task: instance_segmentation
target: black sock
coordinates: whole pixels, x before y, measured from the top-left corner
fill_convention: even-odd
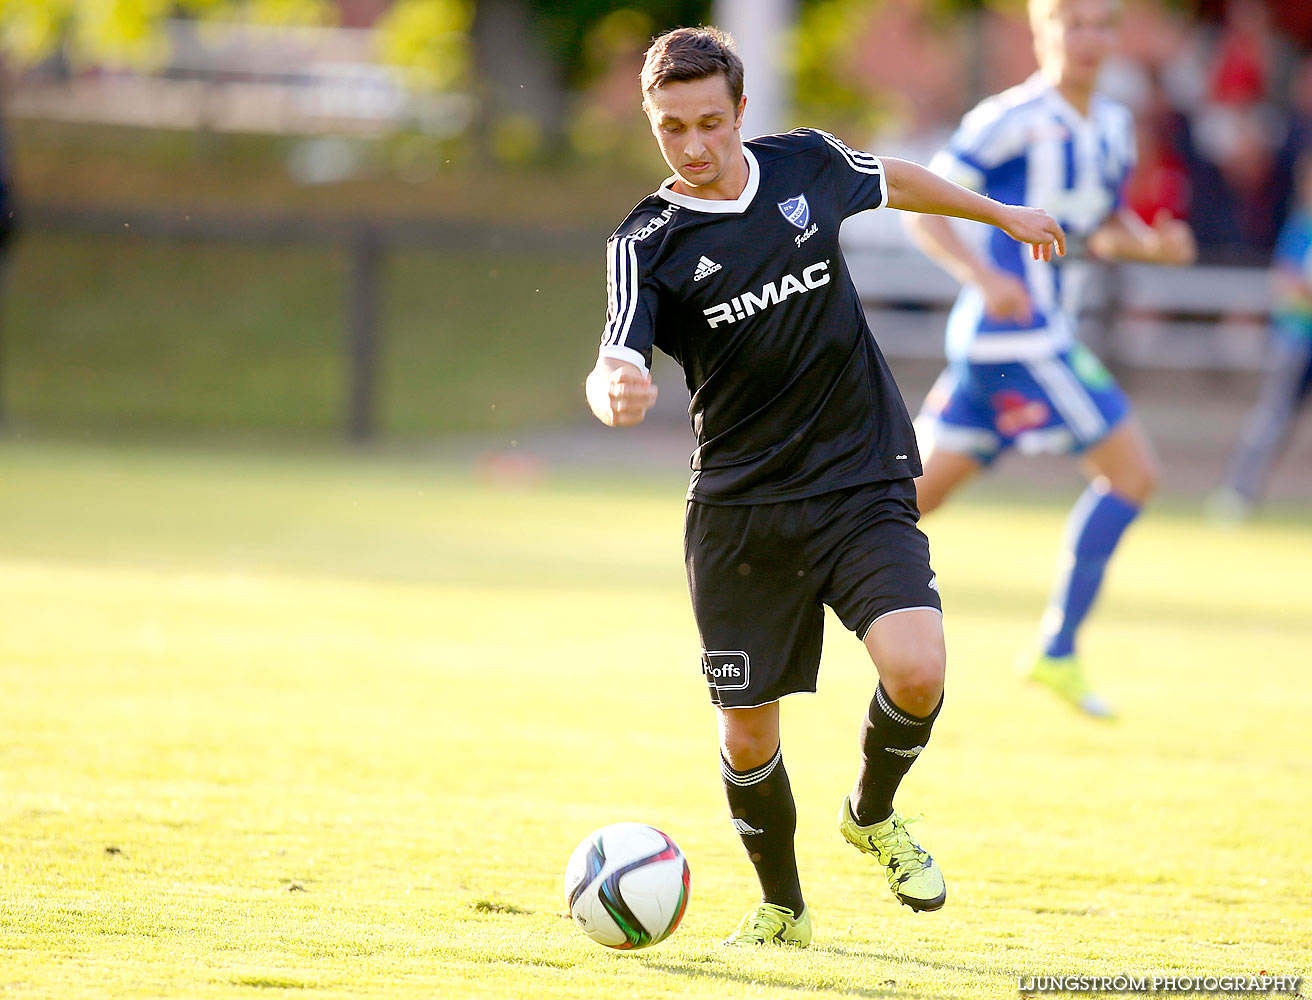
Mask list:
[[[721,769],[733,823],[756,870],[765,902],[786,907],[799,916],[804,905],[795,858],[794,840],[797,813],[780,748],[768,763],[745,772],[735,771],[722,755]]]
[[[931,714],[924,718],[915,717],[897,707],[880,683],[870,705],[867,717],[862,723],[862,768],[851,797],[853,814],[858,824],[866,826],[881,822],[891,814],[893,797],[899,784],[929,740],[933,724],[942,706],[942,697]]]

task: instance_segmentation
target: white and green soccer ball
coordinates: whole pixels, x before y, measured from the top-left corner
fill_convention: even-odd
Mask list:
[[[676,929],[685,911],[690,894],[690,869],[681,850],[670,837],[654,827],[639,823],[625,822],[602,827],[583,839],[569,859],[564,877],[564,891],[574,923],[591,939],[607,947],[622,950],[642,949],[664,940]]]

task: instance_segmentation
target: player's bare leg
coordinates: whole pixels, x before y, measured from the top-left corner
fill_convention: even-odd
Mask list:
[[[721,751],[728,763],[737,770],[751,770],[761,766],[773,758],[780,745],[780,709],[778,701],[755,708],[717,709]]]
[[[884,865],[890,887],[899,900],[916,910],[936,910],[944,904],[947,894],[942,874],[931,855],[908,834],[904,820],[893,810],[892,799],[899,784],[926,745],[942,703],[946,656],[941,615],[934,609],[920,608],[890,613],[874,621],[863,639],[881,680],[862,726],[862,769],[851,795],[844,801],[839,820],[840,831],[846,840]]]
[[[945,450],[941,448],[930,448],[922,463],[923,469],[922,475],[916,479],[917,504],[922,515],[926,515],[938,507],[957,489],[976,475],[982,467],[981,463],[971,455]]]
[[[864,638],[864,643],[879,674],[880,684],[899,710],[911,716],[921,717],[929,715],[942,700],[946,661],[946,652],[941,613],[933,609],[917,608],[883,615],[871,625]]]
[[[751,910],[725,944],[749,946],[774,943],[803,947],[810,943],[811,923],[802,895],[795,856],[796,809],[783,759],[780,741],[779,705],[777,701],[755,708],[718,709],[722,773],[732,820],[759,878],[763,901]]]
[[[1106,482],[1105,490],[1141,507],[1154,494],[1160,478],[1160,465],[1151,444],[1141,426],[1133,416],[1123,421],[1104,439],[1086,453],[1084,467],[1086,474],[1096,486],[1099,479]]]
[[[1156,488],[1159,475],[1157,460],[1139,423],[1130,417],[1085,455],[1084,468],[1091,482],[1070,513],[1058,569],[1041,628],[1040,648],[1036,654],[1024,657],[1020,665],[1029,678],[1043,684],[1088,715],[1109,719],[1114,713],[1111,707],[1090,689],[1075,649],[1076,635],[1098,595],[1110,559],[1126,529]]]

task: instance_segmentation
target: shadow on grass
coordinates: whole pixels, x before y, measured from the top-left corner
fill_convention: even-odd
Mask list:
[[[964,994],[910,989],[902,982],[889,979],[864,987],[829,982],[809,980],[805,974],[772,973],[758,969],[735,969],[727,965],[728,953],[710,952],[703,955],[681,960],[667,960],[654,957],[640,956],[638,960],[651,969],[669,974],[810,992],[832,992],[840,995],[870,998],[900,998],[904,1000],[964,1000]],[[819,956],[832,955],[867,963],[894,963],[906,967],[905,957],[884,953],[839,947],[817,947],[809,951]],[[997,971],[979,966],[930,961],[918,961],[913,964],[928,969],[982,975],[994,975]]]
[[[939,971],[970,974],[984,976],[999,975],[997,969],[980,965],[920,958],[909,960],[905,954],[884,953],[837,946],[823,946],[817,951],[865,961],[879,961],[896,964],[906,967],[920,967]]]

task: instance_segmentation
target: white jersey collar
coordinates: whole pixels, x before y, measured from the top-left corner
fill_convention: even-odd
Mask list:
[[[759,187],[760,181],[760,167],[751,150],[745,144],[741,147],[748,166],[748,179],[743,191],[737,199],[729,200],[698,198],[673,191],[669,186],[678,178],[674,174],[663,182],[657,192],[658,196],[676,205],[699,212],[729,214],[741,214],[749,207]]]
[[[1094,110],[1093,105],[1097,98],[1096,94],[1092,96],[1089,112],[1087,116],[1083,114],[1063,96],[1057,87],[1047,82],[1039,71],[1031,78],[1044,95],[1047,102],[1053,107],[1057,114],[1069,124],[1077,128],[1088,125],[1094,118]]]

